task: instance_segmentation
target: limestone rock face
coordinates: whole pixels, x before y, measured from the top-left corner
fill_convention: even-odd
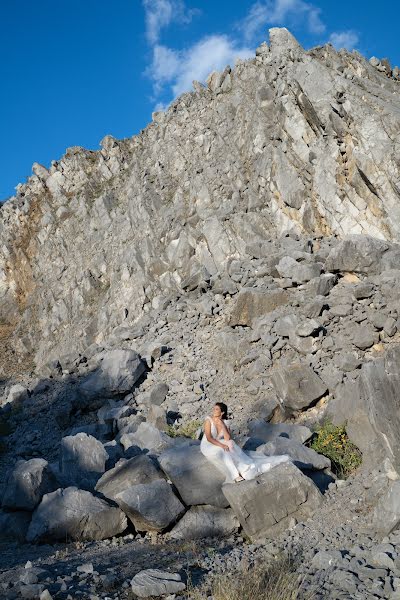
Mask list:
[[[293,526],[300,520],[306,519],[312,515],[322,503],[322,495],[314,484],[292,464],[286,463],[277,466],[253,480],[240,482],[240,484],[224,484],[223,492],[240,522],[246,535],[253,541],[261,540],[274,537],[281,532]]]
[[[171,295],[213,282],[222,293],[234,293],[239,280],[232,269],[236,260],[247,252],[269,257],[268,240],[289,230],[307,235],[374,236],[381,243],[349,258],[354,239],[330,259],[333,267],[372,273],[376,252],[393,264],[386,242],[400,241],[400,193],[397,139],[399,120],[397,108],[398,81],[356,53],[337,52],[329,45],[305,51],[286,29],[270,30],[270,46],[263,44],[253,58],[210,76],[207,88],[196,84],[193,92],[183,94],[164,112],[155,113],[153,122],[136,137],[119,141],[108,135],[96,152],[73,146],[47,169],[36,163],[28,182],[18,187],[17,195],[0,208],[0,318],[8,326],[15,347],[19,353],[34,353],[37,366],[103,342],[118,329],[123,337],[139,318]],[[318,273],[318,265],[309,265],[303,257],[291,257],[294,261],[282,271],[301,283]],[[238,309],[237,322],[247,324],[253,313]],[[111,386],[113,394],[122,390],[126,385]],[[88,388],[97,389],[95,379],[89,380]]]

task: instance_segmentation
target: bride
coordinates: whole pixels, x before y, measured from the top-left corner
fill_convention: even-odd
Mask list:
[[[288,462],[292,459],[287,455],[273,456],[269,457],[253,452],[246,453],[232,440],[227,421],[227,405],[221,402],[217,402],[214,406],[212,416],[207,417],[204,424],[204,433],[201,442],[200,449],[203,455],[226,476],[225,483],[236,482],[253,479],[259,474],[267,472],[273,467],[284,462]]]

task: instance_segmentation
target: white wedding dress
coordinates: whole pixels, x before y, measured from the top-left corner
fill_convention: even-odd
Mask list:
[[[246,481],[254,478],[258,475],[266,472],[275,466],[284,462],[292,461],[288,455],[270,456],[268,457],[256,452],[244,452],[233,440],[225,441],[221,433],[218,437],[217,429],[211,418],[207,417],[211,425],[211,435],[221,443],[230,447],[230,451],[226,451],[220,447],[208,441],[205,434],[203,434],[200,447],[202,454],[221,472],[225,475],[225,483],[231,483],[241,475]],[[228,428],[228,422],[224,421],[225,424]]]

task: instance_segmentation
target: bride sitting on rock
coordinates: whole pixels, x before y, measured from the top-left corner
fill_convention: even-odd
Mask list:
[[[200,447],[202,454],[220,471],[224,474],[226,483],[236,482],[253,479],[259,474],[267,472],[273,467],[277,465],[291,460],[288,455],[273,456],[269,457],[253,452],[246,453],[232,440],[227,420],[227,405],[221,402],[217,402],[214,406],[212,416],[207,417],[204,424],[204,432]]]

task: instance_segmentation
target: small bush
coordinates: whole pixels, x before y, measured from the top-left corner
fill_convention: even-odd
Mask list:
[[[311,600],[314,596],[303,592],[300,597],[302,579],[296,572],[296,563],[286,557],[280,557],[270,564],[261,563],[250,569],[239,569],[235,573],[216,575],[210,584],[205,584],[198,588],[193,588],[189,585],[188,599],[193,600],[203,600],[211,595],[214,600],[296,600],[300,598]]]
[[[197,439],[197,433],[198,429],[202,427],[202,422],[199,420],[195,420],[177,425],[179,426],[171,425],[169,426],[166,432],[170,437],[186,437],[192,439]]]
[[[362,453],[349,439],[347,435],[345,425],[336,426],[328,420],[315,430],[315,435],[312,440],[310,446],[314,450],[330,459],[332,464],[332,471],[339,477],[345,479],[358,468],[362,461]]]

